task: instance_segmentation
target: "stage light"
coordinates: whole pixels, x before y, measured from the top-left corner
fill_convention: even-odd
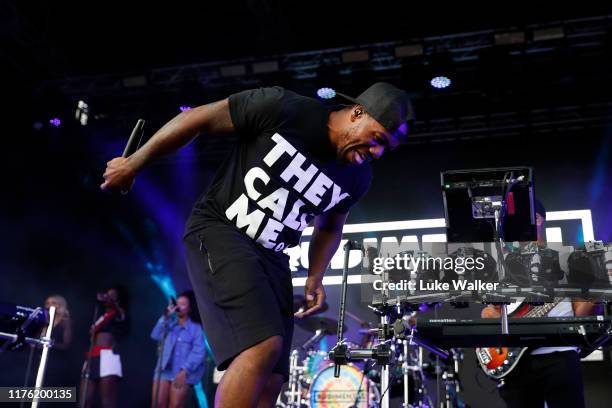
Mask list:
[[[522,44],[526,42],[526,36],[524,31],[515,31],[511,32],[498,33],[494,35],[495,44],[499,46],[507,45]]]
[[[549,27],[551,28],[546,28],[535,30],[533,33],[533,41],[541,41],[554,40],[563,39],[565,36],[564,27]]]
[[[224,66],[220,67],[220,73],[222,77],[227,77],[242,76],[246,75],[247,71],[246,69],[246,65],[242,64],[236,64],[238,65],[234,65]]]
[[[254,74],[261,74],[277,72],[279,71],[279,65],[278,61],[266,61],[262,62],[257,62],[252,64],[252,70]]]
[[[184,112],[192,109],[193,108],[187,105],[181,105],[179,108],[181,112]]]
[[[442,89],[446,88],[450,86],[452,82],[451,79],[445,76],[438,76],[433,78],[432,78],[430,82],[431,86],[438,89]]]
[[[86,126],[88,122],[89,114],[89,105],[82,100],[79,100],[77,104],[77,108],[75,112],[75,119],[79,121],[82,126]]]
[[[322,99],[331,99],[335,97],[337,92],[333,89],[328,87],[324,87],[317,90],[317,96]]]
[[[49,122],[50,124],[55,127],[59,127],[61,124],[61,120],[58,118],[53,118],[49,120]]]
[[[344,64],[351,63],[367,62],[370,57],[369,50],[366,49],[362,50],[358,50],[346,51],[341,53],[341,59]]]
[[[424,52],[422,44],[406,44],[408,45],[403,45],[395,47],[395,54],[396,58],[410,57],[421,56]]]

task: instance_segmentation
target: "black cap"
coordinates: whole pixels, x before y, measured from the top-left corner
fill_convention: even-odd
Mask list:
[[[340,93],[338,95],[356,104],[363,106],[366,112],[381,124],[389,133],[394,134],[399,131],[401,137],[406,135],[408,130],[408,126],[411,126],[415,120],[413,106],[406,92],[390,84],[382,82],[373,84],[356,98],[353,98]],[[401,128],[404,123],[408,125]]]

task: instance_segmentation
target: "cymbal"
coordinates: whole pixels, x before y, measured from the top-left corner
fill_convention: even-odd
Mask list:
[[[366,335],[375,335],[378,333],[379,329],[377,328],[366,328],[364,329],[359,329],[358,332],[359,334]]]
[[[306,310],[308,308],[307,305],[305,298],[303,295],[294,295],[293,298],[293,312],[295,313],[302,309],[302,311]],[[320,309],[313,313],[316,314],[314,315],[319,314],[326,312],[329,308],[329,304],[325,301]]]
[[[295,319],[295,324],[303,329],[314,333],[319,329],[323,330],[326,334],[331,335],[337,334],[338,321],[330,318],[313,316],[299,319]],[[346,326],[344,326],[342,331],[346,331]]]

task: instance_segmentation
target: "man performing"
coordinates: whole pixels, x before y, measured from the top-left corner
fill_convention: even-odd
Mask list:
[[[132,186],[137,172],[153,159],[177,149],[201,133],[238,133],[239,139],[232,152],[219,169],[206,193],[198,200],[187,223],[185,236],[188,269],[206,333],[219,369],[226,370],[215,396],[215,407],[273,407],[283,383],[288,379],[289,355],[293,331],[292,288],[288,257],[282,250],[298,244],[302,232],[314,219],[314,230],[309,249],[309,269],[305,287],[308,309],[296,317],[304,317],[318,310],[324,302],[323,275],[339,244],[348,211],[367,191],[371,180],[370,162],[396,147],[405,139],[414,116],[410,100],[405,92],[389,84],[377,82],[355,99],[348,98],[353,105],[329,107],[317,100],[277,87],[243,91],[223,100],[183,112],[165,125],[139,150],[128,158],[116,158],[108,162],[101,188],[128,191]]]
[[[518,365],[504,380],[504,384],[498,388],[500,397],[504,400],[508,408],[522,408],[527,407],[540,408],[545,405],[550,408],[574,407],[579,408],[585,406],[579,355],[577,347],[540,347],[527,352]],[[559,300],[555,306],[548,312],[546,316],[588,316],[597,314],[597,305],[591,302],[575,300],[565,298]],[[546,242],[544,238],[546,211],[541,202],[536,201],[535,209],[537,238],[537,244],[542,250],[546,249]],[[563,275],[560,269],[557,253],[552,262],[548,262],[549,270],[543,271],[544,276],[555,276],[558,281]],[[482,318],[500,318],[500,306],[489,305],[481,311]],[[523,276],[529,275],[527,270]],[[522,283],[520,278],[517,283]]]

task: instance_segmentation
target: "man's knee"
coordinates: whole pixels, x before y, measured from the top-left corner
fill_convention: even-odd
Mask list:
[[[259,361],[267,363],[266,366],[271,364],[270,369],[278,361],[283,349],[283,338],[277,335],[268,338],[253,346],[245,351],[244,354]]]

